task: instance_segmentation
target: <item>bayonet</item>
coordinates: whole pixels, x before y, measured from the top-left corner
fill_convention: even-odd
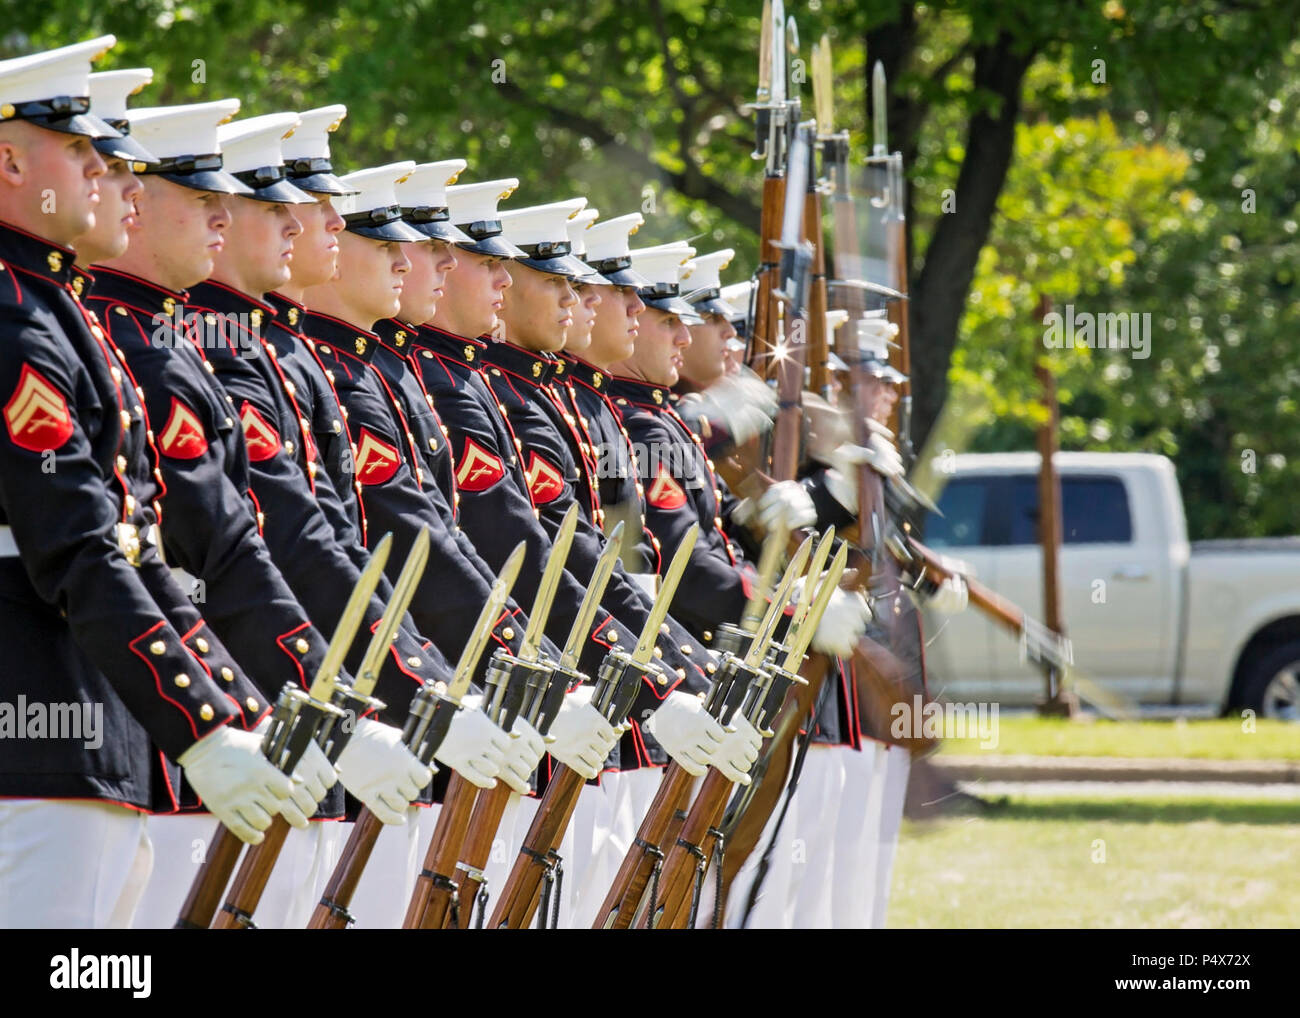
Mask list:
[[[755,632],[764,615],[766,604],[779,567],[781,557],[785,550],[789,536],[789,529],[782,523],[775,527],[767,534],[762,547],[757,568],[757,578],[740,620],[740,628],[750,634]]]
[[[607,543],[597,563],[587,587],[587,591],[562,653],[560,667],[567,670],[575,670],[583,647],[589,637],[591,628],[618,559],[625,524],[621,520],[608,537]]]
[[[872,78],[872,111],[873,141],[872,158],[884,158],[888,156],[887,121],[887,96],[885,71],[881,62],[877,61],[873,67]]]
[[[794,673],[802,664],[804,656],[843,573],[847,562],[848,545],[841,544],[810,608],[797,631],[788,638],[788,651],[783,667],[786,672]],[[806,584],[811,587],[812,576]]]
[[[632,662],[638,665],[650,663],[661,625],[666,617],[699,536],[699,523],[693,523],[684,535],[662,580],[660,588],[646,621],[639,639],[631,655]]]
[[[517,656],[520,660],[532,662],[538,659],[540,640],[564,571],[577,524],[578,508],[576,502],[569,506],[554,540]]]
[[[781,617],[795,582],[802,573],[811,551],[812,539],[810,535],[804,539],[792,557],[770,603],[766,614],[744,659],[746,668],[755,669],[762,663],[778,621]]]
[[[807,576],[801,595],[792,615],[787,631],[787,640],[791,639],[798,633],[814,601],[813,578],[821,575],[835,541],[835,527],[830,525],[819,541],[808,565]]]
[[[392,547],[392,535],[388,532],[376,545],[351,594],[336,626],[335,631],[310,688],[309,695],[320,702],[328,702],[332,697],[343,662],[362,623],[371,598],[382,577]]]
[[[459,704],[467,691],[479,660],[490,638],[496,621],[505,607],[524,560],[526,544],[521,541],[511,553],[493,584],[487,601],[457,663],[451,684],[442,694]]]
[[[414,542],[394,588],[392,595],[355,676],[352,691],[359,696],[368,697],[373,693],[383,661],[414,597],[428,560],[431,541],[428,528],[422,527]],[[385,549],[385,559],[389,552]]]

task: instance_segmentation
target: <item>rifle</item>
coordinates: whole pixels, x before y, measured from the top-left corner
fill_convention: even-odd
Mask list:
[[[900,399],[890,422],[893,431],[898,437],[905,468],[910,470],[914,457],[911,433],[912,396],[910,376],[910,303],[906,298],[908,287],[908,266],[905,203],[905,178],[901,151],[889,152],[887,129],[887,93],[885,72],[882,64],[877,60],[872,76],[873,146],[867,161],[868,172],[874,179],[872,204],[882,209],[886,279],[880,280],[902,296],[888,304],[888,318],[897,328],[897,343],[890,355],[890,363],[906,378],[901,383]]]
[[[459,866],[476,808],[481,828],[491,826],[484,857],[491,852],[491,840],[510,800],[511,790],[504,780],[481,792],[471,782],[452,776],[405,919],[404,928],[435,929],[461,925],[462,884],[453,878]],[[553,671],[550,666],[539,659],[538,644],[559,584],[576,528],[577,505],[568,509],[553,543],[518,656],[498,648],[487,668],[484,710],[491,721],[508,734],[524,710],[526,703],[534,703],[540,711],[544,701],[558,708],[554,693],[548,699],[546,692]],[[474,900],[464,897],[467,906]]]
[[[758,82],[755,102],[746,108],[755,111],[755,147],[751,157],[765,161],[759,232],[759,266],[756,271],[750,318],[752,325],[748,363],[763,379],[772,379],[777,361],[776,312],[773,296],[780,259],[780,216],[785,203],[785,183],[784,174],[789,112],[786,97],[786,74],[785,23],[783,0],[764,0],[760,41]]]
[[[832,663],[818,654],[809,658],[801,672],[808,684],[795,686],[773,724],[774,732],[753,770],[751,784],[737,793],[722,824],[729,846],[721,882],[724,894],[762,835],[785,788],[787,804],[792,794],[810,732],[805,732],[803,744],[796,755],[795,741],[820,702]],[[836,302],[858,318],[865,312],[868,296],[898,299],[905,296],[889,286],[863,279],[866,264],[858,252],[857,219],[848,170],[849,141],[847,131],[835,131],[831,50],[825,35],[813,52],[812,70],[818,142],[823,164],[834,199],[834,257]],[[859,587],[865,587],[872,573],[882,568],[876,544],[883,530],[886,506],[881,478],[864,466],[857,479],[859,494],[858,544],[871,550],[869,557],[854,555]],[[866,371],[858,344],[842,328],[836,338],[837,354],[851,367],[856,443],[868,442],[866,419],[874,409],[865,402]],[[810,231],[817,253],[813,265],[824,264],[824,246],[821,230],[819,188],[810,188],[811,218],[816,228]],[[875,674],[864,655],[857,654],[855,674]],[[876,580],[876,589],[893,590],[898,585],[887,576]],[[750,908],[756,900],[765,865],[751,887]],[[883,110],[877,105],[877,142],[883,141]],[[878,78],[876,93],[883,102],[884,88]],[[813,327],[825,320],[822,315],[814,317]],[[885,612],[884,622],[891,622],[891,612]]]
[[[562,862],[557,851],[573,815],[584,782],[581,774],[561,764],[552,775],[490,920],[491,928],[525,928],[544,899]],[[591,704],[616,728],[625,724],[642,682],[650,675],[649,658],[612,649],[601,664]],[[697,526],[677,548],[637,645],[640,649],[659,627],[678,588],[699,532]],[[578,650],[591,621],[580,617],[572,631],[561,664],[571,670],[576,666]],[[605,586],[613,567],[613,557],[606,568],[603,554],[592,583],[592,590]],[[617,529],[606,550],[617,545]],[[544,926],[546,918],[544,907],[538,921]]]
[[[960,576],[966,584],[970,604],[1017,637],[1025,660],[1044,669],[1051,669],[1057,674],[1064,674],[1074,663],[1072,642],[997,593],[952,564],[909,534],[894,532],[887,542],[890,551],[899,563],[932,589],[951,578]]]
[[[748,637],[744,656],[724,650],[714,677],[704,709],[720,723],[743,704],[760,678],[758,668],[765,658],[791,589],[809,557],[811,538],[804,540],[790,562],[783,577],[758,626]],[[637,841],[625,858],[620,874],[632,864],[636,864],[646,877],[641,887],[653,877],[647,914],[652,920],[660,899],[661,876],[682,840],[673,829],[675,816],[656,817],[654,803],[642,824],[642,830],[651,828],[660,838],[652,843],[639,832]],[[642,894],[633,886],[606,913],[606,926],[611,925],[612,911],[633,920]],[[718,783],[726,780],[710,767],[698,796],[713,796]],[[685,808],[690,782],[688,775],[680,800],[674,803],[675,811],[681,813],[679,828],[684,830],[691,814]],[[648,841],[643,853],[637,849],[642,839]],[[620,883],[617,878],[611,896]],[[770,535],[767,541],[776,543]]]
[[[316,741],[323,728],[345,715],[331,703],[337,684],[337,677],[373,593],[381,580],[392,542],[391,534],[385,534],[359,577],[342,614],[310,690],[305,692],[287,683],[281,690],[261,747],[270,762],[285,774],[291,775],[311,741]],[[175,929],[206,929],[211,925],[243,845],[224,825],[219,825],[208,853],[180,909]],[[271,844],[270,853],[278,853],[289,828],[283,817],[277,815],[264,835],[262,845]]]
[[[709,837],[713,838],[721,876],[726,837],[718,827],[733,784],[718,769],[711,769],[665,862],[661,881],[662,899],[647,911],[646,928],[680,928],[693,925],[709,860],[703,846]],[[847,564],[848,546],[841,545],[814,598],[812,592],[816,578],[810,574],[805,583],[800,612],[791,623],[784,660],[779,664],[765,662],[751,653],[740,666],[748,688],[740,713],[762,733],[769,712],[784,701],[790,689],[803,682],[797,674],[816,629]],[[715,901],[713,926],[720,924],[723,904],[720,883]],[[689,907],[686,900],[693,867],[695,874]],[[828,549],[833,538],[829,536],[823,542]]]
[[[499,666],[509,666],[515,683],[524,675],[525,698],[520,714],[545,739],[570,686],[586,680],[575,668],[546,660],[538,653],[538,645],[560,581],[576,526],[578,509],[575,502],[566,512],[538,589],[518,656],[502,655]],[[456,868],[460,871],[457,890],[461,901],[478,904],[479,926],[483,923],[488,893],[484,876],[496,834],[513,791],[502,781],[495,789],[479,792]],[[609,577],[596,589],[597,577],[594,573],[579,613],[580,620],[590,604],[592,618]],[[617,541],[609,541],[603,551],[596,570],[609,554],[618,554]],[[459,926],[468,929],[472,908],[459,910]],[[577,646],[588,636],[585,631],[577,635]]]
[[[505,606],[524,559],[526,547],[521,541],[511,553],[494,583],[474,629],[459,658],[451,687],[436,691],[458,711],[475,669],[490,638],[496,620]],[[444,796],[444,805],[427,854],[425,871],[417,883],[404,925],[408,928],[418,924],[428,900],[432,872],[427,872],[431,861],[443,862],[444,857],[434,853],[441,843],[442,820],[455,794],[463,799],[464,820],[468,820],[468,810],[472,803],[472,784],[458,774],[453,773]],[[340,901],[332,887],[336,883],[345,885],[337,868],[312,922],[335,929],[347,923],[325,924],[320,908],[336,913],[340,907],[346,908],[347,901]],[[436,734],[435,750],[447,732],[454,710],[446,713],[446,724]],[[346,893],[350,896],[360,875],[359,868]],[[407,726],[408,731],[417,726],[418,719],[413,715]],[[367,858],[374,842],[364,851]],[[445,866],[449,869],[454,857]]]
[[[382,710],[385,705],[371,696],[377,682],[379,669],[417,587],[429,555],[430,537],[426,528],[422,528],[411,548],[390,600],[373,635],[358,672],[351,687],[336,687],[333,702],[351,723],[369,712]],[[282,847],[287,828],[287,823],[274,841],[269,838],[246,853],[226,900],[212,925],[215,929],[255,928],[253,916]],[[345,722],[322,731],[321,748],[331,763],[337,763],[353,731],[353,724]]]
[[[522,552],[518,548],[505,565],[473,630],[450,688],[441,682],[422,686],[413,698],[403,730],[402,741],[421,762],[437,771],[433,757],[445,737],[496,619],[504,605],[523,558]],[[344,929],[354,921],[349,907],[383,826],[382,822],[367,809],[362,809],[323,894],[308,923],[308,929]],[[398,590],[407,578],[405,569],[398,582]],[[419,577],[414,577],[409,588],[413,593]],[[374,674],[362,668],[362,679]],[[387,612],[381,630],[385,628],[389,618]],[[400,612],[392,617],[400,619]]]

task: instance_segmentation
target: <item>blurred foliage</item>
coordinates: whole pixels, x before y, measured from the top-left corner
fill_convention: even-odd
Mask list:
[[[836,55],[837,117],[864,151],[868,56],[891,65],[891,134],[910,160],[913,264],[918,266],[965,158],[970,117],[998,99],[974,83],[972,52],[1004,36],[1035,58],[1024,80],[1014,158],[980,255],[950,368],[951,399],[967,404],[973,449],[1028,448],[1038,415],[1031,366],[1044,344],[1032,310],[1043,293],[1061,310],[1152,313],[1151,357],[1139,361],[1120,351],[1049,351],[1060,382],[1063,448],[1160,451],[1175,458],[1194,536],[1275,534],[1297,530],[1288,502],[1300,474],[1300,430],[1296,426],[1295,287],[1300,87],[1296,0],[1112,0],[1045,4],[1038,0],[964,0],[930,5],[887,0],[809,0],[787,6],[797,17],[806,61],[812,40],[829,31]],[[344,170],[395,159],[467,158],[466,180],[518,176],[520,205],[584,194],[608,216],[640,208],[648,220],[636,242],[649,244],[691,236],[699,248],[734,247],[734,279],[753,269],[761,171],[750,158],[752,126],[739,107],[753,95],[760,1],[721,6],[690,0],[547,2],[316,0],[122,0],[92,8],[71,0],[0,0],[0,56],[16,55],[111,30],[121,41],[102,67],[152,66],[156,81],[137,101],[152,105],[238,95],[247,115],[346,101],[351,112],[335,140],[336,162]],[[1245,189],[1254,190],[1254,211],[1243,211]]]

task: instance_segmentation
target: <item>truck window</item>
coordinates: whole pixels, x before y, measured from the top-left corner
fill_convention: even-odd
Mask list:
[[[1132,539],[1132,528],[1126,489],[1118,477],[1062,477],[1063,539],[1065,544],[1110,543],[1129,543]],[[1011,483],[1008,545],[1038,544],[1038,481],[1036,476],[1016,476]]]
[[[985,511],[991,482],[990,478],[968,477],[952,480],[944,489],[938,501],[942,516],[930,513],[925,526],[925,542],[935,548],[971,547],[986,543],[984,532]]]

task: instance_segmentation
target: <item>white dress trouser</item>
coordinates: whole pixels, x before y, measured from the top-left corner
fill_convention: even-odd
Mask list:
[[[152,851],[148,833],[149,815],[119,805],[91,800],[0,799],[0,928],[128,928],[149,874]]]

